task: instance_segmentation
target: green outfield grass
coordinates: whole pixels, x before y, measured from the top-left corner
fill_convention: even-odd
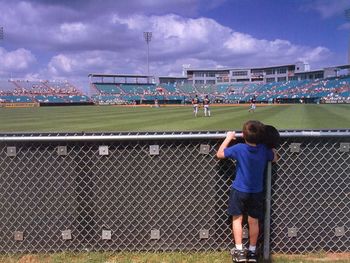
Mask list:
[[[79,253],[74,253],[68,252],[48,254],[35,254],[21,255],[1,258],[0,256],[1,263],[232,263],[232,259],[228,251],[223,252],[205,252],[187,253],[175,252],[149,253],[145,252],[141,253],[129,253],[131,252],[117,253],[107,252],[101,253],[97,252]],[[322,252],[320,253],[301,255],[272,255],[272,263],[313,263],[317,262],[336,263],[349,263],[349,253],[327,254]]]
[[[144,107],[88,106],[23,108],[0,108],[0,132],[60,132],[123,131],[194,131],[217,130],[221,131],[232,130],[241,130],[242,124],[249,119],[255,119],[275,126],[279,129],[321,129],[350,128],[350,105],[272,105],[257,107],[256,113],[250,113],[247,106],[237,106],[211,107],[212,117],[205,117],[201,107],[197,118],[193,117],[191,106],[169,106],[157,108],[148,106]]]

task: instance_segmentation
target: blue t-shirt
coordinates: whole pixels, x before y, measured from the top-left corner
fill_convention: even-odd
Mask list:
[[[235,145],[224,149],[225,158],[233,159],[237,161],[236,171],[236,175],[235,179],[232,184],[232,188],[236,189],[239,191],[249,193],[257,193],[263,191],[263,182],[264,172],[266,165],[268,161],[272,161],[274,157],[273,151],[264,144],[259,144],[256,146],[251,146],[247,144],[243,143],[239,143]]]

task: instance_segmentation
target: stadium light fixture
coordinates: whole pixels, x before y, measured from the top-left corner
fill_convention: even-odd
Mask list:
[[[350,22],[350,8],[348,9],[346,9],[344,15],[345,13],[345,17],[346,21]],[[349,39],[348,52],[348,64],[350,64],[350,37],[349,35]],[[350,75],[350,68],[348,72],[349,72]]]
[[[350,8],[348,9],[346,9],[345,12],[345,17],[349,22],[350,20]]]
[[[147,44],[147,77],[148,75],[147,79],[149,83],[149,44],[152,38],[152,32],[144,32],[143,35],[144,33],[144,38]]]
[[[0,40],[3,40],[4,36],[4,34],[3,27],[0,27]]]

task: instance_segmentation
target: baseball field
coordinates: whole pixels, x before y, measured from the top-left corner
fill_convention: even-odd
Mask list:
[[[264,123],[273,125],[280,130],[318,129],[350,129],[350,105],[326,105],[305,104],[301,105],[259,105],[254,112],[248,112],[249,105],[223,106],[211,106],[211,117],[204,117],[203,108],[200,108],[197,118],[193,116],[192,106],[162,106],[158,108],[147,106],[79,106],[24,108],[0,108],[0,133],[21,132],[94,132],[123,131],[218,131],[241,130],[244,122],[251,119],[259,120]],[[173,262],[190,263],[227,263],[232,261],[228,253],[222,252],[182,254],[183,253],[97,253],[72,253],[16,255],[0,256],[0,261],[5,263],[16,262],[27,263],[57,262],[64,263],[69,262],[138,263],[169,263]],[[350,253],[327,254],[320,251],[320,254],[308,255],[273,255],[273,262],[282,263],[289,263],[333,262],[344,263],[349,262]]]
[[[251,119],[259,120],[264,123],[273,125],[281,130],[288,129],[339,129],[350,128],[350,105],[343,104],[329,105],[305,104],[301,105],[259,105],[254,112],[248,112],[248,105],[230,106],[211,106],[211,117],[205,117],[203,108],[199,109],[198,116],[194,118],[191,106],[162,106],[158,108],[147,106],[79,106],[24,108],[0,108],[0,132],[72,132],[140,131],[217,131],[240,130],[244,122]]]

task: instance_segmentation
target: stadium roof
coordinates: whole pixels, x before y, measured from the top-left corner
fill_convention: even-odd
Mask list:
[[[144,75],[136,74],[113,74],[97,73],[92,73],[88,74],[88,77],[123,77],[138,78],[142,78],[155,77],[153,76]]]
[[[331,69],[338,70],[346,69],[350,69],[350,64],[346,64],[348,65],[331,66],[326,67],[321,69],[313,69],[308,71],[300,72],[299,72],[295,74],[311,73],[315,72],[319,72]]]
[[[190,71],[210,71],[229,70],[239,70],[258,69],[262,69],[275,68],[286,67],[295,66],[295,64],[286,64],[282,65],[266,66],[260,67],[256,67],[248,68],[250,67],[242,68],[215,68],[217,69],[209,68],[185,68],[185,70]],[[304,71],[307,72],[323,71],[325,69],[330,69],[334,68],[339,69],[348,69],[350,68],[350,64],[346,64],[344,65],[332,66],[326,67],[322,69],[316,69],[308,71]]]
[[[339,69],[349,69],[350,68],[350,64],[344,64],[346,65],[333,66],[325,67],[325,69],[331,69],[333,68],[336,69],[334,68]]]
[[[159,78],[163,78],[174,79],[187,79],[187,77],[185,76],[159,76]]]
[[[281,65],[266,66],[258,67],[248,67],[236,68],[232,67],[228,68],[185,68],[186,71],[218,71],[223,70],[221,71],[232,70],[240,70],[257,69],[275,68],[286,67],[296,66],[295,65],[295,64],[285,64]]]
[[[183,70],[190,71],[220,71],[220,70],[224,71],[228,70],[232,70],[234,68],[186,68]]]

